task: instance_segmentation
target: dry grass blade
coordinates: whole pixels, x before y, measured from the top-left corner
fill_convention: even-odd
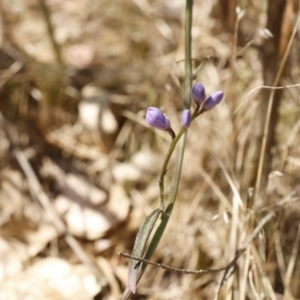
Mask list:
[[[262,171],[264,160],[266,148],[268,131],[269,129],[269,125],[271,116],[271,112],[273,104],[275,90],[273,89],[272,88],[270,95],[268,105],[267,112],[263,134],[263,138],[261,148],[260,154],[257,174],[256,178],[255,187],[254,202],[257,199],[259,191],[261,181]],[[278,84],[283,71],[285,65],[293,43],[298,29],[298,26],[300,22],[300,16],[298,16],[297,21],[295,24],[293,31],[283,58],[281,62],[272,87],[276,87]]]
[[[45,0],[39,0],[39,1],[44,17],[47,28],[48,34],[52,44],[54,52],[56,56],[57,63],[63,66],[63,62],[61,52],[60,47],[55,38],[54,33],[54,29],[51,21],[51,17],[49,9],[47,7]]]
[[[299,249],[300,237],[300,223],[299,223],[295,240],[293,247],[291,256],[287,269],[285,279],[285,287],[284,298],[282,299],[287,300],[293,298],[292,294],[291,296],[290,285],[291,277],[294,269],[297,257],[298,249]]]
[[[217,185],[202,167],[201,169],[200,167],[199,172],[206,182],[207,182],[223,204],[224,206],[227,210],[231,210],[232,208],[232,204],[229,202],[227,198]]]
[[[3,72],[0,78],[0,89],[8,82],[10,78],[16,74],[23,66],[23,63],[19,61],[15,61],[5,72]]]

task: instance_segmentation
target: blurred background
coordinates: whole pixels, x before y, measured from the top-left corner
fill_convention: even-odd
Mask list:
[[[185,0],[134,0],[130,1],[68,0],[1,0],[0,57],[0,299],[119,299],[127,284],[128,259],[118,256],[118,252],[131,253],[136,233],[145,216],[158,207],[158,175],[170,142],[168,134],[149,128],[144,118],[148,106],[158,106],[168,117],[176,133],[180,127],[180,116],[183,106],[184,58],[184,20]],[[133,299],[300,299],[299,227],[300,149],[299,54],[299,27],[292,44],[288,45],[296,25],[299,6],[296,0],[216,0],[194,2],[192,37],[192,54],[194,71],[205,57],[208,61],[193,78],[205,85],[207,95],[217,90],[225,91],[225,99],[217,108],[198,117],[189,130],[180,187],[173,216],[152,260],[178,268],[201,269],[225,266],[242,246],[263,217],[272,211],[275,215],[250,245],[238,262],[234,273],[219,287],[223,273],[186,275],[149,266]],[[263,167],[255,201],[252,188],[256,185],[263,133],[271,90],[259,86],[285,86],[275,91],[270,116]],[[174,166],[173,157],[166,176],[165,188],[168,194]],[[279,67],[287,52],[288,56],[281,73]]]

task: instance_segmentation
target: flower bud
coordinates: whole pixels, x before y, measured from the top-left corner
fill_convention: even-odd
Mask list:
[[[185,109],[182,114],[182,117],[181,118],[183,127],[188,128],[190,126],[191,122],[191,113],[189,109]]]
[[[199,105],[200,104],[204,101],[206,97],[205,90],[204,86],[200,83],[195,83],[192,88],[192,98],[195,103]]]
[[[149,125],[156,128],[161,130],[168,131],[170,128],[170,123],[169,121],[162,112],[162,111],[155,107],[149,107],[147,110],[146,116],[146,120]]]
[[[207,99],[204,103],[202,109],[203,111],[207,111],[212,109],[221,102],[222,98],[223,100],[224,92],[222,91],[216,91],[209,97]]]

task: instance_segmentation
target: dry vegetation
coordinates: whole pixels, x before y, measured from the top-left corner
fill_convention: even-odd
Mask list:
[[[144,121],[145,110],[149,105],[160,107],[170,119],[174,130],[179,130],[183,96],[184,58],[184,1],[164,0],[105,1],[93,0],[47,0],[44,13],[41,0],[1,0],[2,16],[0,66],[1,121],[0,140],[0,299],[119,299],[127,284],[128,260],[117,255],[119,251],[131,253],[137,229],[147,214],[158,207],[158,173],[171,139],[166,133],[151,130]],[[245,13],[237,24],[235,10],[226,12],[226,6],[236,1],[194,1],[192,50],[195,69],[202,57],[211,57],[194,79],[205,85],[208,94],[221,88],[225,93],[225,100],[215,109],[197,119],[189,130],[178,200],[164,236],[151,260],[178,268],[191,269],[219,268],[225,266],[245,243],[262,219],[271,212],[274,216],[253,240],[221,286],[223,272],[201,275],[187,275],[149,266],[138,287],[138,293],[132,299],[300,299],[300,263],[298,250],[300,235],[300,150],[299,87],[290,87],[282,90],[275,100],[279,110],[278,116],[271,120],[271,129],[258,197],[253,201],[251,189],[255,184],[265,116],[269,90],[252,90],[263,85],[272,85],[279,68],[278,62],[284,55],[297,15],[295,8],[285,11],[285,17],[275,22],[282,30],[271,39],[264,30],[272,20],[267,1],[238,1]],[[279,86],[289,86],[299,83],[299,33],[294,40]],[[277,61],[265,53],[268,42],[277,39]],[[166,177],[166,189],[168,193],[175,159],[173,158]],[[51,20],[56,49],[46,19]]]

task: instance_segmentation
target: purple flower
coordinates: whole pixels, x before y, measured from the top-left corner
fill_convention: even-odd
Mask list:
[[[216,91],[209,97],[207,99],[204,103],[202,109],[203,111],[207,111],[212,109],[221,102],[222,98],[223,100],[224,92],[222,91]]]
[[[192,98],[195,103],[199,105],[200,104],[204,101],[206,97],[205,90],[204,86],[200,83],[195,83],[192,88]]]
[[[149,125],[156,128],[161,130],[168,131],[170,128],[170,123],[169,121],[162,112],[162,111],[155,107],[149,107],[147,110],[146,116],[146,120]]]
[[[182,114],[182,117],[181,118],[183,127],[188,128],[190,126],[191,122],[191,113],[189,109],[185,109]]]

